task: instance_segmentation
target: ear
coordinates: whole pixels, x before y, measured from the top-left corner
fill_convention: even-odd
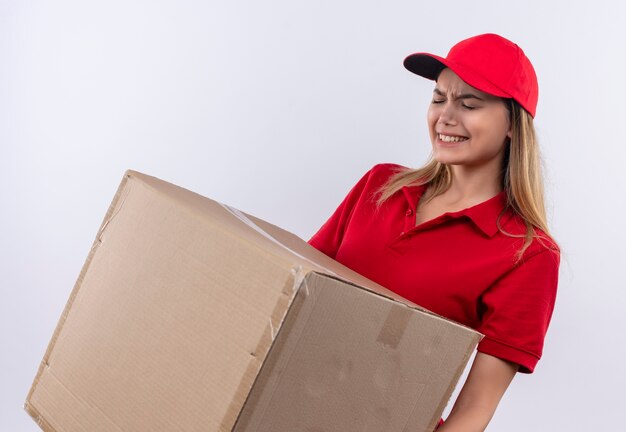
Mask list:
[[[506,135],[509,139],[509,141],[512,137],[513,112],[513,100],[511,99],[505,99],[505,101],[508,113],[508,127]]]

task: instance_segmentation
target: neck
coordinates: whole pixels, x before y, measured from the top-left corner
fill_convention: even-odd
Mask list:
[[[502,174],[500,168],[487,170],[483,167],[477,168],[459,165],[451,167],[452,177],[450,188],[445,193],[448,197],[454,200],[460,200],[474,202],[481,202],[493,197],[502,191]]]

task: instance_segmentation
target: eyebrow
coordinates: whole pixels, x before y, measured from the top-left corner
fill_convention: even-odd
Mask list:
[[[455,99],[476,99],[482,101],[484,101],[484,99],[474,94],[470,93],[464,93],[452,97]],[[446,96],[446,94],[436,87],[433,91],[433,92],[441,96]]]

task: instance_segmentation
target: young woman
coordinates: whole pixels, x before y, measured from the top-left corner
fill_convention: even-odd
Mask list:
[[[433,157],[423,168],[411,169],[391,164],[376,165],[357,183],[332,216],[308,242],[334,259],[433,312],[474,328],[484,334],[467,379],[446,422],[440,422],[439,432],[461,432],[484,431],[516,372],[531,373],[542,354],[543,343],[555,302],[559,262],[558,247],[549,235],[545,214],[539,155],[533,124],[538,95],[537,79],[532,65],[521,49],[511,41],[494,34],[484,34],[462,41],[453,47],[446,58],[426,53],[411,54],[403,63],[411,72],[436,81],[427,118]]]

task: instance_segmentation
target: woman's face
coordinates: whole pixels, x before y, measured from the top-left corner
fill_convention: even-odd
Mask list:
[[[483,92],[465,83],[450,69],[446,68],[439,75],[428,112],[428,123],[434,159],[443,164],[475,167],[492,166],[499,171],[503,161],[506,140],[510,135],[509,112],[503,99]]]

